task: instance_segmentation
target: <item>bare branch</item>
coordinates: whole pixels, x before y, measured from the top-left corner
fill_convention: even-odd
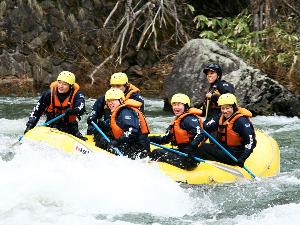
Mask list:
[[[156,29],[153,30],[154,34],[154,46],[156,51],[158,51],[157,38],[157,33]]]
[[[155,5],[153,3],[149,2],[147,2],[141,9],[134,13],[134,17],[136,17],[140,14],[144,12],[146,9],[151,8],[151,9],[155,7]]]
[[[127,21],[122,33],[120,34],[121,38],[121,42],[120,47],[118,60],[121,65],[122,62],[122,55],[124,43],[125,38],[129,28],[131,21],[132,16],[130,15],[132,14],[131,11],[131,6],[132,0],[127,0],[126,3],[125,13],[126,17],[126,21]]]
[[[105,21],[103,25],[103,27],[106,27],[106,25],[109,21],[110,19],[113,15],[117,9],[119,5],[120,2],[125,0],[119,0],[116,4],[113,9],[110,13],[109,15]]]
[[[150,28],[151,26],[152,28],[152,30],[148,36],[147,40],[145,42],[144,46],[146,45],[148,41],[155,29],[155,23],[158,13],[159,15],[160,9],[160,7],[157,12],[151,22],[152,23],[150,23],[146,26],[145,24],[144,28],[146,28],[143,33],[146,34],[147,32]],[[151,14],[152,11],[149,10],[149,14]]]
[[[296,9],[290,4],[285,0],[282,1],[286,4],[284,5],[286,5],[295,13],[296,13],[299,18],[300,16],[300,11],[299,11]]]
[[[165,14],[164,9],[164,0],[161,0],[160,4],[161,12],[160,24],[160,28],[162,28],[162,24],[163,22],[166,26],[166,22],[164,16],[164,12]]]
[[[138,43],[136,47],[137,50],[140,50],[140,48],[144,40],[146,33],[147,33],[150,22],[150,18],[149,20],[148,18],[144,26],[144,29],[141,35]]]
[[[154,17],[150,25],[149,24],[149,28],[152,27],[151,33],[148,36],[147,40],[146,40],[144,45],[145,47],[147,43],[153,32],[154,34],[154,43],[156,52],[158,50],[157,43],[157,34],[155,26],[155,22],[157,17],[158,16],[161,9],[161,8],[160,6]]]
[[[138,42],[136,46],[136,50],[140,50],[141,46],[146,46],[150,39],[152,38],[155,50],[159,52],[158,39],[158,29],[162,29],[164,25],[166,28],[170,23],[174,28],[174,34],[170,37],[169,41],[175,39],[176,43],[181,42],[183,43],[188,41],[188,37],[183,28],[183,26],[178,17],[175,0],[148,0],[146,1],[140,0],[133,6],[132,0],[118,0],[104,23],[103,27],[106,27],[108,23],[116,13],[117,9],[121,9],[121,4],[124,4],[122,8],[124,8],[124,16],[119,20],[118,24],[114,28],[113,32],[118,32],[118,34],[115,42],[111,49],[110,56],[105,59],[100,65],[96,67],[94,71],[89,75],[93,84],[94,80],[93,77],[97,70],[101,69],[102,66],[117,55],[118,55],[116,61],[121,64],[122,62],[122,55],[124,50],[124,46],[128,47],[135,33],[135,30],[143,30],[139,37]],[[141,28],[137,28],[137,26],[141,26]],[[149,32],[150,28],[152,32]]]
[[[124,42],[129,26],[129,24],[128,22],[125,26],[124,33],[123,31],[122,36],[121,43],[119,53],[119,62],[121,65],[122,61],[122,54]]]
[[[293,85],[292,82],[293,78],[292,80],[292,74],[295,72],[297,63],[298,61],[298,56],[296,55],[294,55],[293,62],[291,66],[289,71],[288,72],[287,76],[290,84],[292,88]]]
[[[112,53],[110,56],[105,59],[102,63],[95,68],[89,76],[90,77],[92,81],[91,80],[91,85],[93,85],[95,81],[94,76],[94,74],[102,68],[107,62],[113,58],[113,57]]]
[[[132,25],[131,28],[130,34],[128,39],[126,47],[128,47],[129,44],[134,34],[135,29],[136,25],[136,20],[134,20]]]

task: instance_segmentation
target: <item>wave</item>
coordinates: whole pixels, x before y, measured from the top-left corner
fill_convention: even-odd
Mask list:
[[[7,218],[15,218],[14,222],[5,224],[18,224],[17,221],[21,215],[31,215],[43,220],[43,216],[38,214],[47,212],[49,219],[56,218],[63,220],[64,216],[70,216],[75,218],[81,216],[91,220],[96,215],[107,215],[111,217],[123,214],[141,213],[167,217],[179,217],[192,212],[193,206],[192,201],[187,190],[183,189],[180,185],[164,175],[158,168],[149,166],[143,162],[130,160],[126,158],[114,157],[109,157],[105,154],[94,154],[79,158],[50,148],[46,145],[26,142],[16,149],[16,154],[13,160],[6,162],[0,160],[0,184],[1,188],[0,197],[0,221],[11,221]],[[33,224],[28,216],[21,224]]]

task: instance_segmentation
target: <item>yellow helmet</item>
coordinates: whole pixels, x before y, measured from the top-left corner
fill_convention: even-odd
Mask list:
[[[187,95],[180,93],[176,93],[178,94],[174,94],[171,99],[171,104],[172,104],[176,102],[177,102],[181,103],[186,104],[190,107],[191,104],[190,99]]]
[[[219,97],[218,102],[218,106],[226,105],[230,105],[237,104],[237,100],[235,96],[236,95],[234,95],[230,93],[225,93],[227,94],[223,94]]]
[[[121,89],[116,88],[112,88],[108,90],[105,94],[105,101],[110,100],[115,100],[120,99],[125,100],[125,97],[123,91],[119,90]]]
[[[128,83],[128,78],[126,74],[121,72],[117,72],[119,73],[114,73],[111,77],[110,81],[110,85],[124,85]]]
[[[72,73],[68,71],[64,71],[60,72],[60,73],[57,78],[57,80],[60,80],[65,82],[71,85],[74,85],[75,81],[75,75]]]

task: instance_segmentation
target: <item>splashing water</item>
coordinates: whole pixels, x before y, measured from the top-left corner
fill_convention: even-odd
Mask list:
[[[94,154],[79,156],[69,155],[42,143],[31,143],[26,141],[21,145],[15,144],[19,136],[23,134],[28,117],[38,98],[22,98],[0,97],[0,123],[1,127],[0,138],[1,142],[0,151],[2,158],[0,162],[0,184],[1,188],[0,197],[0,225],[41,224],[73,225],[114,224],[179,224],[250,224],[298,224],[300,220],[300,172],[299,168],[300,152],[300,118],[290,118],[278,116],[260,117],[253,118],[254,125],[268,133],[278,141],[281,149],[281,172],[279,176],[256,182],[244,182],[222,185],[189,185],[176,183],[162,174],[158,168],[150,166],[142,161],[134,161],[120,157],[110,157],[105,154]],[[170,113],[162,112],[163,101],[158,99],[146,99],[146,115],[150,123],[151,133],[163,133],[173,117]],[[80,125],[81,131],[86,132],[85,115]],[[87,102],[89,111],[95,100],[90,98]]]

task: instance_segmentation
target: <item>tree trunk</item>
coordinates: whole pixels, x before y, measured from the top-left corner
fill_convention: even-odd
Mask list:
[[[259,31],[260,29],[260,2],[262,1],[258,0],[251,0],[250,2],[253,18],[253,31]],[[259,38],[257,34],[255,38],[255,43],[259,43]]]
[[[273,18],[275,15],[274,11],[276,0],[251,0],[250,2],[253,18],[253,31],[259,31],[270,28],[272,24]],[[256,43],[261,42],[257,34],[255,41]],[[269,47],[269,39],[267,38],[266,42],[266,46]]]
[[[271,18],[271,6],[272,0],[265,0],[264,21],[264,28],[266,29],[270,28],[272,23]],[[265,41],[266,47],[270,48],[270,40],[269,36],[267,36]]]

